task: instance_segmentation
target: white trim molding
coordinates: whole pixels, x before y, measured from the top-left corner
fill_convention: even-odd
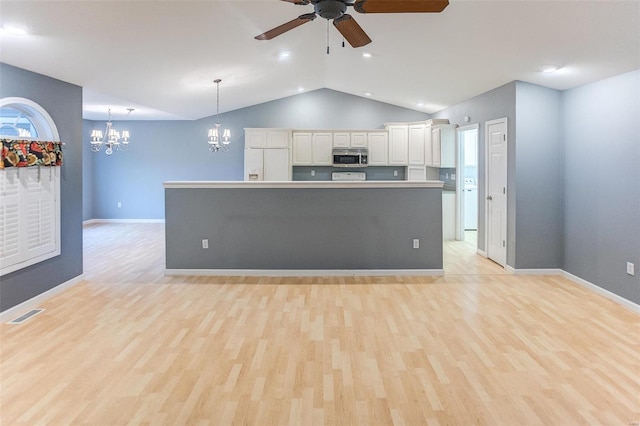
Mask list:
[[[95,224],[100,223],[165,223],[165,219],[91,219],[83,221],[83,225]]]
[[[640,314],[640,305],[635,303],[599,286],[563,270],[558,268],[541,269],[517,269],[507,266],[506,269],[515,275],[535,275],[539,276],[543,275],[560,276],[576,284],[602,296],[636,313]]]
[[[6,310],[0,313],[0,323],[4,323],[12,320],[16,317],[29,311],[37,307],[37,305],[56,295],[57,295],[70,288],[85,279],[85,275],[81,274],[44,292]]]
[[[258,276],[281,277],[286,277],[333,276],[444,276],[444,269],[413,269],[391,270],[292,270],[288,269],[284,270],[264,270],[220,269],[165,269],[165,275],[170,276]]]

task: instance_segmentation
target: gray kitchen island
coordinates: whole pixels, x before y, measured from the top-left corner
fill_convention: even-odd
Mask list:
[[[212,182],[176,181],[165,183],[166,275],[256,275],[279,276],[337,275],[443,275],[442,235],[442,181],[297,182]]]

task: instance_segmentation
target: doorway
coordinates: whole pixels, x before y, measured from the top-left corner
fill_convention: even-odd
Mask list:
[[[466,236],[472,239],[477,238],[478,220],[478,157],[479,153],[478,148],[478,144],[479,124],[474,124],[458,128],[458,162],[457,167],[459,174],[456,191],[458,195],[456,217],[457,215],[456,240],[466,240]]]

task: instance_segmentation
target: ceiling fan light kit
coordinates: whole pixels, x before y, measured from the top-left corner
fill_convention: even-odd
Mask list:
[[[327,20],[333,20],[334,25],[345,39],[355,48],[365,46],[372,41],[352,16],[346,13],[347,7],[352,6],[357,13],[440,13],[448,6],[448,0],[357,0],[353,1],[345,0],[280,0],[303,6],[313,4],[314,12],[301,15],[299,17],[255,37],[258,40],[270,40],[303,24],[314,20],[317,15]]]

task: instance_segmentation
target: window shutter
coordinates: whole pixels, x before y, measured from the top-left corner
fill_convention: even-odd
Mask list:
[[[20,256],[20,245],[19,241],[20,233],[20,185],[18,169],[12,168],[0,173],[0,267],[11,264],[19,260]]]
[[[25,186],[26,192],[23,222],[24,230],[27,236],[25,241],[26,245],[25,249],[28,258],[42,255],[51,251],[55,250],[55,229],[54,225],[55,215],[55,200],[53,190],[53,167],[34,167],[25,169]]]

